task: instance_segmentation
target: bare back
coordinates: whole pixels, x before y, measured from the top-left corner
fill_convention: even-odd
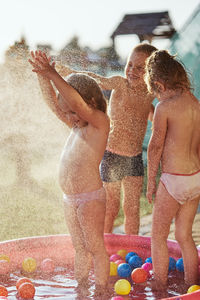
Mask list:
[[[183,94],[178,98],[169,100],[164,103],[166,109],[167,117],[167,129],[162,157],[162,170],[165,172],[170,172],[174,173],[189,174],[200,169],[200,159],[199,155],[200,139],[200,104],[198,100],[190,93],[188,92]]]
[[[108,110],[111,121],[111,127],[108,140],[107,149],[118,154],[129,156],[134,156],[142,152],[142,146],[147,126],[148,117],[153,99],[152,96],[148,95],[146,88],[144,85],[137,87],[137,91],[129,87],[126,79],[125,79],[119,83],[121,84],[112,91],[111,98],[109,102],[109,108]]]

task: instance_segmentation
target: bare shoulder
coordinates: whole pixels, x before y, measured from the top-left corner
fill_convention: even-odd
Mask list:
[[[162,101],[158,103],[155,108],[155,113],[153,114],[158,115],[167,115],[171,109],[171,106],[169,101]]]
[[[109,77],[110,82],[112,85],[114,90],[115,89],[120,89],[125,86],[127,85],[127,79],[125,77],[118,75],[119,76],[115,76]]]

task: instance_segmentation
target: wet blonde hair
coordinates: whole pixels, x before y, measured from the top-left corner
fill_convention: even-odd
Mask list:
[[[135,47],[133,49],[134,52],[141,52],[147,54],[148,56],[152,54],[153,52],[157,50],[157,48],[150,44],[146,43],[141,43],[139,44]]]
[[[105,98],[100,88],[95,80],[91,77],[85,74],[79,73],[73,73],[71,74],[65,78],[66,82],[76,90],[87,104],[96,109],[100,110],[105,113],[107,108],[107,103]]]
[[[168,51],[164,50],[156,50],[146,61],[145,74],[144,79],[147,85],[149,93],[159,92],[159,87],[155,81],[161,82],[166,88],[173,90],[179,89],[184,90],[191,90],[191,84],[186,71],[182,63],[175,59],[176,55],[171,55]]]

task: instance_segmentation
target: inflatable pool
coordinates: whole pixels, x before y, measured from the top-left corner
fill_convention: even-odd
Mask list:
[[[55,261],[58,266],[63,266],[63,263],[71,265],[73,262],[74,256],[74,252],[71,240],[69,235],[54,235],[50,236],[47,236],[24,238],[13,240],[0,242],[0,253],[6,254],[10,259],[10,264],[11,272],[21,268],[22,261],[27,257],[34,257],[39,265],[45,258],[50,257]],[[135,236],[131,235],[115,234],[105,234],[105,242],[108,253],[111,254],[116,253],[120,249],[125,249],[129,251],[135,251],[144,259],[151,256],[150,251],[150,237]],[[181,257],[181,253],[178,244],[174,241],[168,240],[169,255],[177,259]],[[164,299],[189,300],[200,299],[200,290],[190,294],[186,294],[179,296],[167,298]],[[200,260],[200,249],[198,249],[199,255]]]

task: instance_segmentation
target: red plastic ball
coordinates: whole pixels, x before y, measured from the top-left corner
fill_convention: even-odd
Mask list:
[[[20,297],[26,299],[30,299],[34,297],[35,293],[35,288],[33,284],[28,282],[26,282],[22,283],[19,287],[18,292]]]
[[[5,286],[1,285],[0,286],[0,296],[4,296],[7,297],[8,296],[8,292]]]
[[[148,272],[142,268],[137,268],[133,270],[131,274],[131,279],[132,277],[133,282],[138,283],[142,283],[146,281],[148,277]]]
[[[32,283],[32,282],[29,278],[25,277],[21,277],[23,278],[19,278],[16,283],[16,285],[17,291],[19,289],[20,285],[26,282]]]

